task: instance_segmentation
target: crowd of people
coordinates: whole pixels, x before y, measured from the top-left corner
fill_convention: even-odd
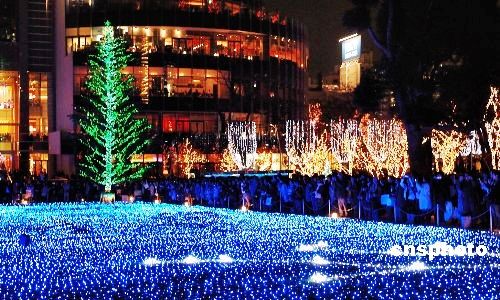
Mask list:
[[[170,203],[184,203],[238,209],[244,208],[249,210],[330,216],[361,218],[365,220],[386,221],[402,223],[435,224],[439,217],[440,223],[465,227],[488,227],[490,208],[496,225],[500,225],[500,176],[495,172],[448,174],[437,173],[432,178],[416,177],[409,174],[400,178],[386,176],[374,177],[367,174],[348,175],[335,172],[328,176],[302,176],[297,174],[282,176],[247,176],[250,174],[222,177],[204,177],[192,179],[167,178],[159,180],[145,180],[115,187],[116,199],[127,201],[160,201]],[[58,177],[54,180],[49,180],[44,172],[38,176],[26,177],[6,174],[0,176],[0,191],[4,192],[0,200],[6,203],[28,200],[33,202],[80,201],[94,201],[99,198],[102,191],[100,187],[94,183]]]

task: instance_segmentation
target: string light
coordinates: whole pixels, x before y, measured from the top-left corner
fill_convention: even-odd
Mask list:
[[[415,261],[417,262],[413,262],[412,264],[405,268],[404,269],[408,271],[423,271],[428,269],[428,267],[424,263],[420,261]]]
[[[190,255],[188,256],[182,260],[182,263],[187,264],[197,264],[201,262],[201,260],[194,256]]]
[[[319,299],[365,299],[369,298],[390,299],[497,299],[500,279],[500,262],[498,237],[485,232],[431,226],[427,227],[343,219],[342,222],[328,218],[281,214],[249,213],[204,207],[186,208],[182,205],[120,204],[50,204],[0,207],[0,269],[0,293],[4,299],[101,299],[239,299],[251,296],[256,299],[305,299],[312,296]],[[393,256],[386,253],[395,245],[434,245],[438,240],[454,247],[470,243],[487,247],[490,254],[485,256],[444,256],[430,260],[426,257]],[[17,242],[21,233],[31,236],[31,243],[26,247]],[[316,255],[331,263],[322,265],[313,264]],[[312,245],[312,251],[299,251],[302,245]]]
[[[272,152],[267,150],[260,150],[262,151],[258,151],[256,160],[255,161],[255,170],[260,171],[270,171],[272,167]]]
[[[143,263],[146,266],[150,267],[160,265],[162,262],[156,258],[154,258],[150,257],[150,258],[145,259]]]
[[[142,44],[141,51],[141,62],[143,77],[142,76],[141,89],[140,95],[143,103],[148,103],[149,99],[149,53],[150,51],[148,45],[148,40],[149,39],[145,38]]]
[[[464,144],[466,138],[464,134],[453,130],[448,131],[444,131],[433,129],[431,135],[431,145],[437,171],[440,167],[443,173],[447,174],[451,174],[455,169],[455,161],[459,154],[460,150]]]
[[[478,133],[474,129],[470,134],[468,138],[466,139],[465,144],[463,147],[460,151],[460,156],[479,155],[483,154],[482,153],[481,146]]]
[[[325,168],[330,163],[329,159],[330,153],[326,131],[317,137],[316,132],[316,123],[312,121],[297,121],[289,120],[286,124],[286,129],[285,136],[286,142],[285,146],[289,162],[293,165],[298,173],[310,176],[316,174],[321,174]]]
[[[330,134],[331,148],[334,158],[338,161],[340,165],[347,164],[347,168],[343,170],[350,174],[352,173],[352,169],[354,161],[357,151],[359,135],[359,123],[355,120],[344,120],[340,119],[336,121],[331,120],[330,127],[331,132]]]
[[[317,265],[329,265],[330,263],[331,262],[318,255],[316,255],[312,258],[311,262],[312,264]]]
[[[226,172],[230,172],[237,171],[238,169],[238,167],[235,162],[231,154],[230,153],[229,149],[225,148],[222,154],[222,157],[220,165],[221,171]]]
[[[496,170],[500,169],[500,108],[498,94],[498,88],[494,87],[490,87],[491,92],[490,97],[486,107],[486,113],[484,117],[484,123],[488,140],[489,147],[491,152],[492,162],[492,167]],[[493,117],[491,120],[487,120],[487,116],[489,112],[493,112]]]
[[[244,169],[248,169],[252,167],[257,156],[256,126],[255,122],[232,122],[228,124],[227,132],[229,153],[230,153],[234,161],[240,170]]]
[[[319,272],[314,272],[309,279],[309,282],[319,284],[328,282],[332,280],[331,278]]]
[[[222,263],[233,263],[234,261],[234,259],[227,255],[219,255],[219,257],[218,261]]]
[[[387,120],[380,120],[375,118],[371,118],[367,115],[363,117],[359,127],[361,138],[361,146],[358,146],[357,159],[356,165],[360,169],[366,170],[376,175],[381,174],[384,170],[390,176],[394,176],[399,177],[406,173],[409,169],[409,165],[408,148],[406,130],[403,123],[399,120],[395,119]]]
[[[204,163],[206,160],[203,154],[202,154],[197,150],[193,148],[189,140],[190,139],[186,139],[184,143],[180,145],[179,158],[181,164],[182,174],[187,178],[191,178],[191,171],[196,163]]]

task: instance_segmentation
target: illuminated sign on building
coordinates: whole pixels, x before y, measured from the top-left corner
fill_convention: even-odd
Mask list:
[[[342,62],[344,62],[357,59],[360,57],[361,53],[361,36],[357,34],[353,34],[353,35],[348,36],[341,39],[338,41],[341,43],[342,53]]]

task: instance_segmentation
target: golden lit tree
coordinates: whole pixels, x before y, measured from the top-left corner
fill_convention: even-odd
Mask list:
[[[321,135],[317,136],[315,130],[315,122],[311,121],[292,121],[288,120],[286,124],[286,130],[285,134],[286,140],[286,150],[289,162],[294,166],[297,172],[306,175],[321,174],[325,170],[325,166],[332,163],[329,160],[330,150],[328,146],[327,132],[323,132]]]
[[[255,169],[258,171],[270,171],[272,167],[272,152],[268,150],[259,150],[257,154],[257,157],[255,161]]]
[[[362,120],[360,125],[361,141],[357,153],[357,166],[370,172],[374,175],[380,174],[385,170],[389,176],[400,176],[407,172],[409,168],[408,149],[406,131],[402,122],[396,119],[386,120],[381,120],[365,116]]]
[[[182,175],[188,178],[192,177],[191,176],[191,171],[195,164],[202,163],[206,162],[205,156],[197,150],[193,148],[191,144],[187,138],[185,142],[180,145],[178,158],[181,167]]]
[[[225,148],[223,152],[220,166],[221,171],[225,172],[229,172],[238,171],[238,167],[234,161],[234,160],[229,150],[230,149]]]
[[[442,172],[446,174],[450,174],[454,171],[456,158],[458,157],[460,150],[463,146],[466,139],[466,136],[462,133],[453,130],[447,131],[443,131],[434,129],[432,130],[431,143],[434,160],[437,170],[441,169]]]
[[[500,108],[498,94],[498,88],[494,87],[491,87],[491,92],[489,100],[486,109],[486,113],[484,118],[489,147],[491,152],[492,168],[496,170],[500,169]],[[488,113],[492,113],[492,116],[488,121],[487,117]]]

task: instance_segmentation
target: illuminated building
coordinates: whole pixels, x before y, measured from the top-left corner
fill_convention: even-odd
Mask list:
[[[359,60],[361,53],[361,36],[357,34],[354,34],[343,38],[338,41],[341,43],[342,53],[342,64],[340,68],[340,88],[344,90],[352,90],[359,84],[361,75],[361,65]]]
[[[140,114],[147,118],[164,142],[172,136],[187,136],[222,133],[226,123],[233,121],[254,121],[260,130],[270,124],[303,117],[305,71],[307,66],[308,49],[302,24],[266,13],[259,1],[177,0],[158,1],[114,0],[65,0],[65,39],[63,52],[58,57],[58,66],[66,76],[73,76],[73,86],[64,83],[59,89],[65,100],[72,98],[76,106],[80,100],[83,84],[88,71],[85,64],[92,45],[100,39],[104,22],[108,19],[127,41],[134,61],[124,70],[135,77],[134,97],[140,105]],[[66,144],[63,133],[75,131],[70,120],[64,120],[66,125],[56,128],[62,135],[61,144]],[[59,159],[58,164],[59,169],[70,170],[74,163],[69,159]],[[73,105],[68,105],[58,111],[58,118],[67,118]],[[71,149],[58,149],[62,157],[71,157]],[[153,160],[159,159],[157,155],[152,155]],[[58,48],[64,44],[58,41]]]
[[[53,24],[54,10],[54,0],[48,0],[0,0],[0,139],[0,152],[3,158],[0,168],[9,170],[16,169],[38,173],[48,168],[48,132],[54,128],[56,120],[52,111],[55,105],[54,98],[54,28]]]

